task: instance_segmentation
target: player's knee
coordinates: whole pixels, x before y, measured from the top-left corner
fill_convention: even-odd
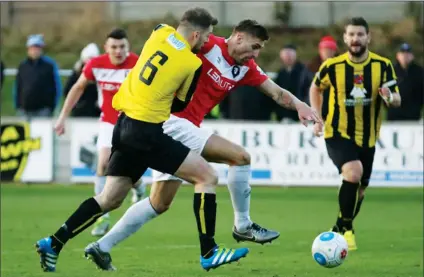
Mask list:
[[[203,183],[208,185],[215,186],[218,184],[218,173],[214,170],[216,169],[211,168],[211,169],[207,175],[205,175],[205,179]]]
[[[238,145],[236,145],[232,147],[234,147],[235,151],[230,152],[229,155],[227,163],[232,166],[239,166],[250,165],[251,161],[251,157],[249,153],[242,147]]]
[[[174,193],[167,193],[163,190],[159,191],[161,192],[152,191],[149,197],[149,200],[151,205],[155,211],[159,214],[161,214],[167,211],[170,207],[173,201],[173,199],[175,195]]]
[[[108,212],[117,208],[119,208],[122,203],[122,200],[120,204],[119,201],[112,199],[110,199],[104,195],[100,194],[101,195],[94,196],[103,212]]]
[[[99,204],[100,208],[101,206],[102,211],[107,212],[114,210],[120,207],[124,201],[125,197],[119,197],[118,195],[114,195],[109,193],[106,193],[103,189],[102,193],[95,197],[95,198]]]
[[[151,201],[151,204],[154,210],[159,214],[165,213],[170,208],[172,204],[172,200],[161,200],[163,201],[155,202]]]
[[[217,185],[218,181],[218,174],[214,168],[209,164],[205,162],[206,163],[200,163],[197,165],[196,176],[194,176],[193,180],[193,184],[197,185],[198,184],[209,184],[213,186]]]
[[[344,179],[352,183],[360,183],[362,178],[363,173],[363,169],[362,165],[360,161],[353,161],[345,164],[342,169],[342,174]]]
[[[250,155],[245,149],[241,148],[238,152],[237,158],[234,165],[239,166],[250,165],[251,161],[251,157]]]

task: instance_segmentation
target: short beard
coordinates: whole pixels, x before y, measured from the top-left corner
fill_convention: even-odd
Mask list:
[[[192,52],[195,54],[198,54],[200,51],[202,47],[202,45],[197,44],[192,48]]]
[[[351,55],[357,58],[360,57],[366,52],[367,48],[366,46],[361,46],[359,51],[357,52],[353,52],[351,49],[351,47],[349,47],[349,50],[348,50]]]

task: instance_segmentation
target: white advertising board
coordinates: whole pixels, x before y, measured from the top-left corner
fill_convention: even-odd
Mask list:
[[[5,182],[9,181],[20,182],[49,182],[53,180],[53,131],[51,122],[48,120],[34,120],[29,123],[24,121],[14,121],[1,124],[1,180]]]
[[[236,124],[207,122],[202,127],[209,128],[218,134],[245,147],[251,155],[252,173],[252,183],[268,185],[284,185],[309,186],[313,185],[326,186],[339,185],[341,178],[336,168],[327,154],[324,139],[313,137],[312,129],[295,124],[286,125],[282,124],[246,124],[240,123]],[[376,154],[374,160],[373,172],[370,184],[374,186],[423,186],[423,127],[418,123],[414,125],[383,125],[380,134],[380,138],[376,147]],[[263,178],[254,178],[255,172]]]
[[[341,177],[327,154],[324,139],[314,137],[311,129],[298,125],[251,123],[225,123],[209,121],[203,124],[202,128],[211,129],[216,133],[246,148],[250,154],[252,167],[251,178],[251,183],[257,185],[318,186],[336,186],[340,184]],[[375,156],[373,172],[370,185],[375,186],[423,186],[423,128],[417,122],[417,125],[393,125],[383,124]],[[93,182],[96,149],[94,139],[98,131],[98,122],[87,122],[77,121],[72,124],[71,150],[72,182]],[[224,165],[213,164],[220,176],[220,184],[226,184],[226,176],[228,167]],[[151,182],[151,170],[149,169],[144,176],[146,182]]]

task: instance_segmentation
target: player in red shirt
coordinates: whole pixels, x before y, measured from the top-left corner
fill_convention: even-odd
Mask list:
[[[281,106],[298,111],[299,118],[305,126],[308,120],[323,124],[318,113],[287,91],[275,84],[256,64],[254,60],[269,38],[267,30],[255,21],[251,20],[244,20],[237,25],[229,39],[219,37],[211,35],[208,41],[197,55],[203,60],[202,73],[196,90],[191,101],[184,111],[174,114],[164,123],[163,128],[165,133],[199,153],[210,162],[224,163],[230,166],[228,176],[228,187],[230,192],[235,215],[235,220],[233,230],[233,237],[238,241],[250,241],[263,244],[279,237],[279,232],[268,230],[251,221],[249,208],[250,204],[250,156],[244,148],[199,127],[205,116],[236,86],[247,85],[259,87],[264,93],[271,97]],[[96,242],[89,245],[86,250],[96,257],[92,260],[101,268],[105,270],[114,270],[109,253],[111,248],[138,230],[141,226],[168,209],[182,181],[175,177],[155,171],[153,176],[154,182],[150,196],[130,207],[124,215],[106,235]],[[226,259],[226,253],[222,253],[221,258]]]
[[[81,75],[70,91],[65,101],[58,120],[55,126],[55,130],[58,135],[62,135],[65,131],[65,121],[73,108],[80,98],[86,87],[89,82],[97,82],[99,105],[101,112],[99,127],[99,132],[97,142],[98,158],[96,175],[95,180],[95,194],[98,195],[103,189],[105,182],[105,178],[104,174],[111,151],[113,130],[118,118],[118,112],[112,108],[112,99],[130,70],[135,66],[139,56],[129,51],[129,44],[125,30],[120,29],[114,29],[108,36],[104,47],[106,53],[92,59],[86,64]],[[106,214],[98,220],[92,231],[92,235],[97,236],[101,236],[106,233],[110,225],[109,214]],[[133,190],[133,203],[141,198],[145,188],[139,181]]]

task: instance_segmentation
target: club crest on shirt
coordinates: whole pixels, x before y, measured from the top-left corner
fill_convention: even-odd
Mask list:
[[[240,73],[240,67],[238,65],[234,65],[232,68],[232,74],[233,78],[236,78]]]
[[[355,74],[354,77],[354,84],[359,85],[363,84],[364,78],[362,74]]]
[[[372,100],[371,98],[367,98],[368,91],[364,88],[364,77],[362,72],[359,72],[354,74],[353,79],[353,87],[351,91],[349,93],[350,98],[344,100],[346,106],[354,106],[359,105],[366,106],[370,104]]]
[[[357,87],[359,86],[354,86],[351,92],[350,91],[350,96],[351,96],[355,99],[362,99],[366,97],[366,95],[367,91],[363,88]]]

